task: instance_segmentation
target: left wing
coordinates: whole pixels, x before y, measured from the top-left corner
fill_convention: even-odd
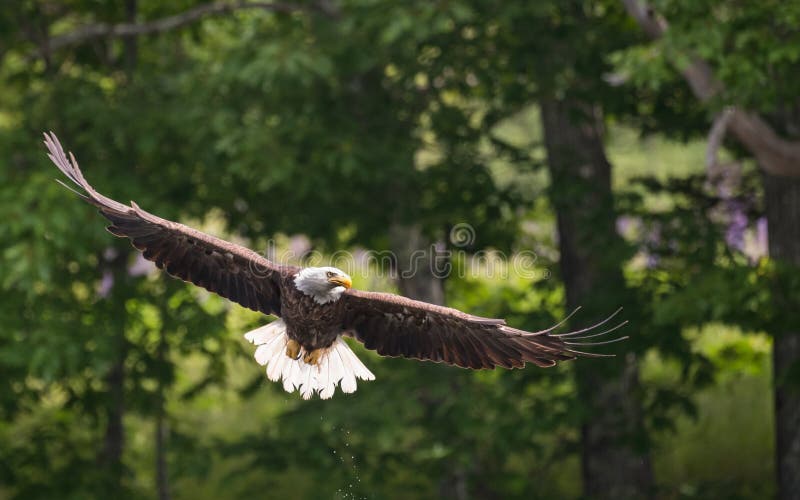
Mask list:
[[[572,348],[584,345],[597,345],[623,340],[627,337],[598,342],[581,342],[581,340],[606,334],[628,323],[623,322],[603,332],[583,335],[602,326],[612,319],[620,310],[596,325],[572,332],[557,334],[551,333],[567,320],[540,332],[528,332],[507,326],[504,319],[481,318],[455,309],[427,303],[392,294],[371,292],[350,289],[343,294],[339,302],[343,308],[343,325],[346,334],[362,342],[366,347],[384,356],[398,356],[445,363],[465,368],[484,369],[499,366],[506,368],[519,368],[530,362],[542,367],[554,366],[558,361],[573,359],[578,356],[605,357],[610,355],[581,352]]]

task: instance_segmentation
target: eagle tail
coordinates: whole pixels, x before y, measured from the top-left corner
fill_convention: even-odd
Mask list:
[[[332,397],[338,384],[344,393],[353,393],[357,388],[356,379],[374,380],[375,376],[360,360],[341,337],[337,337],[332,346],[326,349],[315,365],[305,363],[302,356],[295,360],[286,356],[286,348],[289,338],[286,332],[286,324],[281,320],[277,320],[245,334],[245,338],[256,346],[255,359],[260,365],[265,366],[268,378],[275,382],[281,380],[284,388],[287,392],[299,391],[304,399],[309,399],[317,392],[323,400]]]

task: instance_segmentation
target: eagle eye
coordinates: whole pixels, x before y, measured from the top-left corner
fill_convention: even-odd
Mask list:
[[[330,278],[335,276],[335,273],[331,271],[327,271],[326,274],[327,278]]]

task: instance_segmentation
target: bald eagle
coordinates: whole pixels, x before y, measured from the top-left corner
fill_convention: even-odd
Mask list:
[[[112,223],[107,229],[116,236],[129,238],[133,246],[170,275],[204,288],[250,309],[279,318],[244,335],[246,339],[256,345],[255,358],[272,381],[282,380],[286,392],[299,391],[306,400],[318,393],[322,399],[331,398],[338,384],[345,394],[356,391],[356,380],[374,380],[374,375],[355,355],[342,337],[350,336],[383,356],[397,356],[444,363],[470,369],[520,368],[529,362],[544,368],[580,356],[599,357],[608,355],[577,351],[576,346],[601,344],[622,340],[628,337],[598,342],[583,342],[588,338],[603,335],[622,326],[624,322],[599,333],[587,333],[609,322],[616,314],[590,327],[567,333],[553,333],[565,321],[545,330],[531,333],[508,326],[504,320],[479,317],[457,310],[393,295],[352,289],[350,276],[335,267],[299,267],[277,264],[249,249],[214,237],[181,224],[160,218],[142,209],[135,202],[125,205],[100,194],[85,179],[72,153],[68,159],[56,136],[52,132],[44,136],[49,158],[83,193],[60,183],[97,208]]]

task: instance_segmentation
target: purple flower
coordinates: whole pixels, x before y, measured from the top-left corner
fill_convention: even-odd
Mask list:
[[[762,255],[766,255],[768,252],[768,225],[766,217],[760,217],[757,221],[756,225],[757,233],[756,239],[757,241],[758,249],[762,251]]]
[[[659,257],[652,253],[645,251],[645,267],[648,269],[654,269],[658,267],[659,263]]]
[[[146,275],[152,272],[156,269],[155,265],[151,262],[147,260],[139,253],[137,253],[134,261],[128,268],[128,274],[132,277],[136,277]]]
[[[729,247],[741,252],[745,250],[745,232],[747,228],[749,220],[746,214],[744,205],[741,201],[731,200],[728,203],[729,220],[725,235],[725,240]]]
[[[99,297],[103,298],[107,298],[110,294],[113,288],[114,280],[113,273],[108,269],[104,271],[101,280],[97,287],[97,293]]]
[[[621,215],[616,220],[616,230],[619,235],[624,237],[629,231],[632,227],[633,223],[633,218],[626,215]]]

